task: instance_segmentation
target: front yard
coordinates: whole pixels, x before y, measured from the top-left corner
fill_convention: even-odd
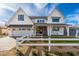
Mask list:
[[[46,37],[45,36],[43,37],[43,36],[36,36],[36,37],[31,37],[30,39],[29,37],[25,37],[23,38],[25,41],[21,43],[24,44],[26,46],[28,45],[29,47],[30,45],[28,45],[28,44],[37,44],[38,46],[37,47],[39,47],[39,48],[34,48],[35,50],[37,50],[37,51],[33,51],[31,50],[32,51],[31,54],[32,54],[32,56],[36,56],[36,55],[39,55],[39,52],[37,53],[37,51],[40,51],[40,54],[44,56],[49,56],[50,54],[52,57],[53,55],[57,55],[57,56],[76,56],[76,55],[79,55],[79,50],[78,49],[79,49],[79,47],[78,46],[73,46],[72,45],[67,47],[63,45],[63,46],[58,46],[57,48],[56,46],[51,46],[50,50],[52,51],[48,52],[48,47],[46,46],[47,48],[44,48],[44,46],[41,47],[41,46],[39,47],[39,45],[38,44],[49,44],[49,40],[50,40],[50,44],[53,44],[53,43],[66,44],[68,43],[69,44],[69,43],[71,44],[74,43],[75,44],[77,43],[78,44],[79,43],[79,40],[78,37],[77,38],[72,36],[72,37],[67,37],[67,36],[51,36],[51,38],[49,39],[49,37]],[[36,47],[35,45],[34,47]],[[26,54],[28,54],[27,52]],[[51,40],[50,39],[51,39]],[[27,45],[26,45],[27,44]],[[33,47],[33,46],[32,46]],[[65,48],[66,47],[66,48]],[[73,49],[73,50],[72,50]]]
[[[23,47],[22,48],[23,50],[22,51],[18,51],[18,53],[20,53],[20,54],[18,54],[18,56],[23,56],[23,54],[20,53],[21,52],[23,53],[24,52],[24,56],[79,56],[79,46],[51,46],[51,51],[50,52],[48,51],[48,47],[47,46],[32,46],[32,47],[30,47],[30,49],[28,49],[29,51],[28,52],[24,52],[24,50],[26,50],[26,46],[24,46],[24,49],[23,49]],[[29,52],[29,53],[28,53]]]

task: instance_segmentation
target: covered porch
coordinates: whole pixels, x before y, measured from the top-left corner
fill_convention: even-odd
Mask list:
[[[76,38],[79,34],[79,28],[78,27],[65,24],[49,24],[51,25],[47,24],[42,24],[38,25],[38,24],[34,26],[34,30],[35,32],[33,34],[35,33],[35,36],[76,36]]]
[[[52,24],[54,25],[49,25],[48,28],[48,36],[76,36],[77,37],[79,33],[79,31],[78,27],[72,26],[65,24]]]
[[[35,33],[34,31],[35,35],[36,36],[47,36],[48,35],[47,30],[47,24],[36,24],[34,25],[34,29]]]
[[[42,25],[43,24],[39,25],[27,26],[14,26],[16,27],[12,26],[11,27],[9,30],[9,36],[31,36],[29,37],[34,36],[69,36],[67,37],[72,36],[73,36],[77,37],[79,34],[79,28],[74,26],[64,25],[66,24],[60,24],[62,25],[57,24],[53,25],[55,24],[51,25],[46,24]]]

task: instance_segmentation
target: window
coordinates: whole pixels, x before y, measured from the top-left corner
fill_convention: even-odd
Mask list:
[[[55,31],[59,31],[59,27],[53,27],[52,30]]]
[[[41,20],[41,23],[44,23],[44,20]]]
[[[31,30],[29,27],[27,30]]]
[[[19,30],[22,30],[20,27]]]
[[[27,30],[24,28],[19,28],[19,30]]]
[[[20,30],[27,30],[25,28],[21,28]]]
[[[11,30],[16,30],[14,28]]]
[[[38,21],[37,19],[37,23],[44,23],[44,20],[43,19],[39,19]]]
[[[53,19],[52,17],[52,22],[59,22],[60,17],[54,17]]]
[[[38,21],[37,19],[37,23],[40,23],[39,19]]]
[[[24,15],[18,15],[18,20],[20,21],[24,21]]]

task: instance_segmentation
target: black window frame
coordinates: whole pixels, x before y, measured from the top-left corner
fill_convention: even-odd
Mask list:
[[[18,21],[24,21],[24,15],[20,14],[22,15],[18,15]]]
[[[37,22],[38,23],[45,23],[45,20],[38,19]]]
[[[52,22],[60,22],[60,18],[61,17],[52,17]],[[58,19],[59,21],[54,21],[54,19]]]

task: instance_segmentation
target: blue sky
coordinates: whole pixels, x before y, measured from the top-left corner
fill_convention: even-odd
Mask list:
[[[64,22],[66,24],[76,24],[74,25],[79,24],[79,3],[58,3],[60,4],[52,3],[43,3],[45,4],[39,3],[40,4],[36,3],[27,3],[21,4],[23,3],[19,4],[15,4],[9,3],[10,4],[5,3],[7,4],[0,4],[0,23],[3,24],[7,22],[10,18],[10,16],[11,18],[14,13],[15,15],[16,10],[20,7],[24,9],[29,16],[45,16],[49,15],[54,8],[57,8],[64,16],[65,17]]]

